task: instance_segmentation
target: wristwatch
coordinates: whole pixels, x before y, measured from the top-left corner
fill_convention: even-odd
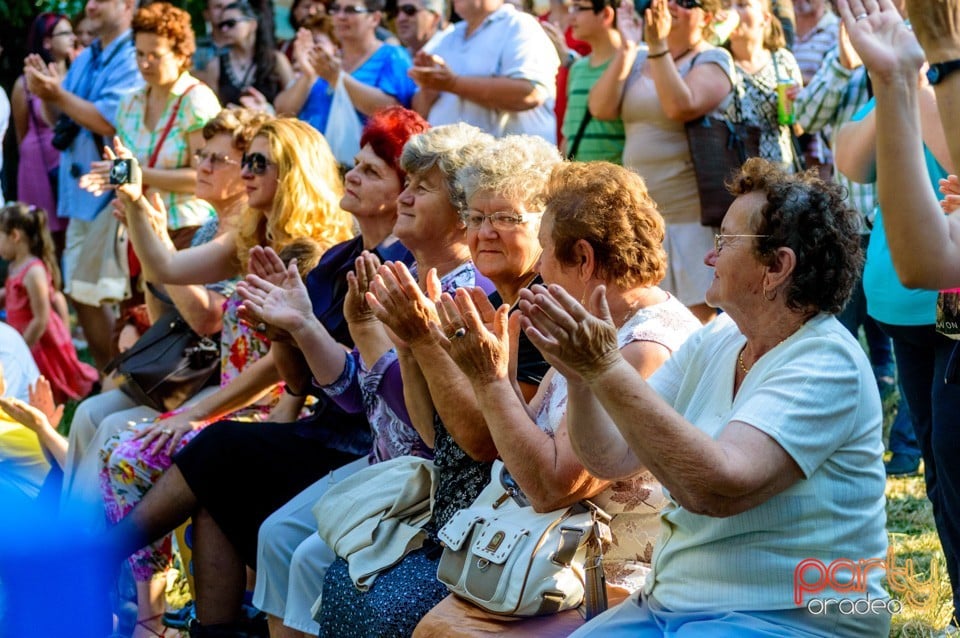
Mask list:
[[[936,85],[944,79],[951,73],[960,69],[960,59],[955,59],[946,62],[931,64],[926,73],[927,78],[930,85]]]

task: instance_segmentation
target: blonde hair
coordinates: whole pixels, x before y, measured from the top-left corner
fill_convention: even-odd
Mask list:
[[[279,252],[297,238],[307,237],[317,242],[323,250],[352,237],[354,233],[352,217],[340,208],[339,202],[344,192],[334,156],[323,136],[311,126],[295,118],[278,118],[265,122],[255,135],[266,139],[277,168],[278,186],[271,210],[267,213],[247,207],[238,219],[237,256],[242,270],[246,272],[249,249],[255,245],[268,245]]]

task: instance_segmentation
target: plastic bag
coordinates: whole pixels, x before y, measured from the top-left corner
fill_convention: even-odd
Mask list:
[[[327,141],[338,163],[347,167],[353,167],[354,159],[360,148],[359,144],[362,131],[362,124],[359,116],[356,111],[344,86],[342,72],[338,78],[333,95],[328,119],[324,134]]]

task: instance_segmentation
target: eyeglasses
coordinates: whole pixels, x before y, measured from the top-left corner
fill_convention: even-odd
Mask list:
[[[716,253],[720,253],[725,245],[725,239],[730,238],[738,238],[745,237],[760,238],[769,237],[772,235],[766,234],[714,234],[714,244]]]
[[[237,24],[249,21],[251,18],[243,18],[241,19],[229,19],[221,21],[217,25],[217,29],[221,31],[227,31],[233,29]]]
[[[73,31],[71,30],[66,30],[68,31],[53,32],[50,37],[73,36],[75,35]]]
[[[198,166],[208,159],[210,160],[210,165],[212,169],[216,169],[220,165],[237,165],[241,163],[225,154],[210,152],[206,152],[198,150],[193,153],[195,164]]]
[[[241,168],[249,170],[253,175],[261,176],[265,174],[268,167],[276,164],[270,160],[262,153],[255,152],[250,154],[245,153],[242,157],[240,164]]]
[[[418,14],[422,10],[415,5],[411,4],[406,4],[397,7],[398,13],[402,13],[407,16],[412,17]]]
[[[336,15],[342,13],[349,15],[359,15],[369,13],[369,9],[365,7],[356,5],[349,5],[343,6],[336,3],[332,3],[326,8],[329,15]]]
[[[569,13],[589,12],[598,13],[598,12],[593,5],[585,5],[571,4],[566,7]]]
[[[152,52],[144,52],[137,50],[135,53],[136,60],[141,63],[143,62],[154,63],[164,58],[172,53],[172,51],[168,51],[160,53]]]
[[[675,3],[680,7],[688,10],[696,8],[704,8],[700,0],[674,0]]]
[[[467,228],[473,230],[477,230],[482,227],[484,220],[489,220],[493,228],[500,231],[508,231],[512,230],[517,226],[536,219],[543,212],[530,212],[523,214],[511,212],[496,212],[486,215],[477,211],[469,210],[460,216]]]

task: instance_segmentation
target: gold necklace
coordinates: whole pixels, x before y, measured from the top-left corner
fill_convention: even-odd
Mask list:
[[[738,358],[738,363],[741,370],[743,371],[744,375],[748,374],[749,370],[744,363],[744,359],[743,355],[745,348],[740,351]]]

